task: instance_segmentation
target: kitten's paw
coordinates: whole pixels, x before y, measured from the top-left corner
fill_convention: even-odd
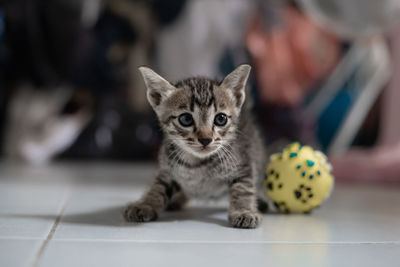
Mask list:
[[[260,213],[251,211],[234,211],[229,214],[229,221],[233,227],[240,228],[255,228],[259,226],[259,225],[262,221],[262,217]]]
[[[157,217],[157,212],[150,205],[142,204],[138,204],[132,203],[134,204],[128,204],[125,208],[123,212],[123,216],[127,222],[146,222],[154,220],[156,220],[158,216]]]

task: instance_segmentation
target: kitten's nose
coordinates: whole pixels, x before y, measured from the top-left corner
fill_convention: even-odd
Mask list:
[[[212,139],[210,138],[198,138],[199,141],[204,147],[211,143]]]

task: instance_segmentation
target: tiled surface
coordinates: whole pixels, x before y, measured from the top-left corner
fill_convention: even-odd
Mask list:
[[[165,266],[183,267],[226,266],[294,266],[298,267],[305,266],[309,267],[340,266],[398,266],[400,259],[400,245],[391,244],[353,245],[332,245],[318,244],[314,245],[286,244],[253,244],[225,243],[221,244],[193,243],[144,243],[128,242],[62,241],[53,241],[44,254],[39,266],[56,266],[60,267],[79,266],[99,266],[99,262],[104,266],[144,266],[148,267]],[[67,250],[69,261],[60,261],[65,255]]]
[[[67,198],[67,189],[58,186],[36,185],[31,181],[30,184],[13,184],[9,182],[0,182],[0,238],[46,238],[54,222]]]
[[[266,215],[260,228],[253,230],[232,229],[227,223],[226,200],[210,203],[192,202],[189,208],[183,211],[162,214],[158,221],[145,224],[125,223],[121,217],[121,210],[126,203],[138,199],[151,181],[156,171],[156,165],[146,165],[106,163],[77,164],[71,163],[55,164],[48,167],[27,167],[2,163],[0,167],[0,266],[172,266],[251,266],[269,265],[274,266],[398,266],[400,259],[400,187],[385,187],[374,185],[338,185],[331,199],[320,209],[309,215]]]
[[[393,196],[388,192],[382,192],[382,199],[378,199],[381,204],[369,202],[367,193],[343,188],[339,188],[338,196],[344,194],[339,200],[334,199],[311,216],[303,215],[268,215],[264,217],[263,227],[252,231],[234,229],[229,226],[226,219],[227,215],[225,206],[209,207],[213,204],[191,207],[181,212],[166,213],[162,214],[158,221],[145,224],[139,224],[125,223],[120,216],[120,212],[124,204],[141,196],[138,192],[131,193],[111,194],[102,193],[96,194],[81,192],[69,202],[54,238],[59,239],[72,239],[79,238],[105,240],[103,239],[154,241],[159,240],[204,241],[265,242],[355,242],[400,241],[400,207],[392,204],[390,209],[388,203],[400,203],[400,195]],[[347,194],[357,196],[353,202],[351,197],[346,197]],[[363,199],[364,204],[355,202],[359,199]],[[169,231],[164,230],[167,226]]]
[[[39,239],[4,239],[0,238],[0,266],[9,267],[18,267],[31,266],[35,261],[40,247],[43,241]]]

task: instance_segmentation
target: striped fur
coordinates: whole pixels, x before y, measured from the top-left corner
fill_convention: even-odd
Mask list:
[[[140,68],[148,90],[148,98],[160,121],[164,134],[164,140],[159,153],[160,172],[150,189],[139,202],[128,205],[124,211],[124,217],[129,221],[137,221],[142,222],[155,220],[160,212],[166,209],[180,209],[186,203],[187,197],[210,198],[218,198],[228,193],[230,197],[230,203],[228,219],[232,226],[242,228],[254,228],[258,226],[262,218],[257,208],[257,195],[259,200],[265,196],[262,185],[265,162],[265,155],[261,139],[248,105],[244,104],[245,94],[245,86],[251,66],[241,65],[230,74],[221,82],[201,77],[186,79],[173,85],[148,68]],[[179,116],[185,113],[191,114],[194,121],[193,125],[185,127],[179,123]],[[226,114],[227,124],[222,126],[214,123],[215,116],[220,113]],[[205,146],[199,142],[203,138],[211,140],[209,144]]]

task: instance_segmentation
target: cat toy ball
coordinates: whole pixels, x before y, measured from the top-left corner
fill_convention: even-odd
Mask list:
[[[326,157],[322,152],[313,150],[310,146],[302,146],[300,143],[296,142],[287,146],[282,152],[271,155],[269,164],[266,175],[265,184],[267,195],[273,201],[281,213],[309,213],[313,208],[318,207],[330,196],[334,185],[334,179],[331,173],[331,166],[328,162]]]

